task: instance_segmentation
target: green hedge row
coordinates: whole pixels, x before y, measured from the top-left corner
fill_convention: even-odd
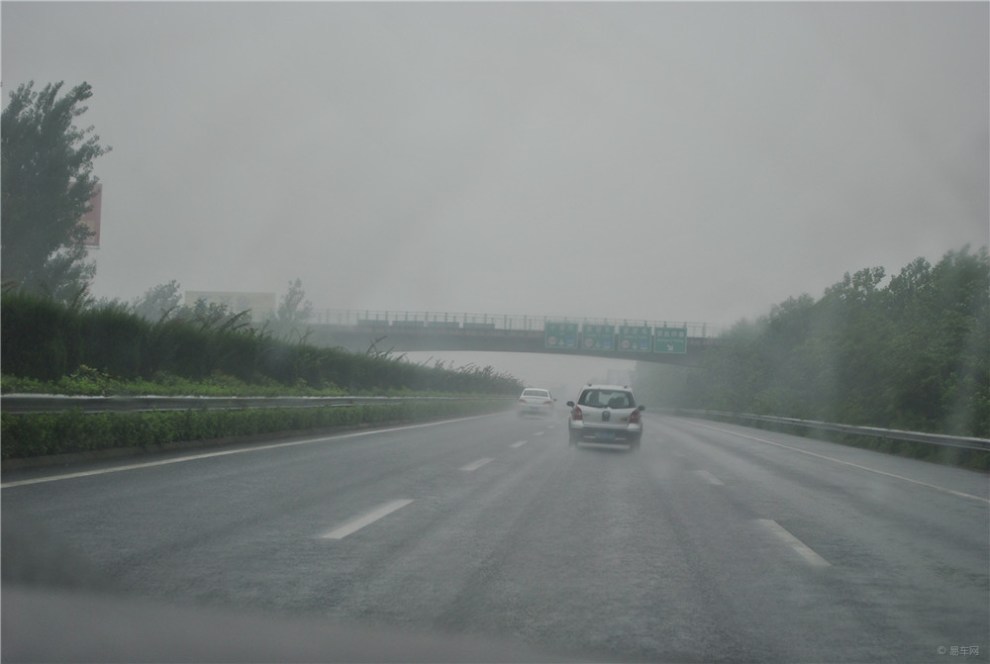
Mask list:
[[[147,380],[160,383],[163,376],[175,376],[194,381],[206,381],[218,376],[232,377],[249,384],[276,384],[293,388],[338,389],[347,392],[405,390],[468,394],[518,394],[524,386],[518,380],[487,367],[452,370],[440,366],[428,367],[388,357],[378,357],[281,340],[264,331],[235,325],[216,322],[176,319],[148,322],[117,302],[75,310],[55,301],[19,293],[5,293],[0,301],[0,357],[5,374],[40,381],[57,381],[84,368],[126,381]]]
[[[11,459],[132,447],[153,448],[167,443],[204,440],[279,432],[290,432],[341,426],[371,425],[473,415],[504,410],[510,402],[496,399],[472,399],[405,402],[397,404],[365,405],[342,407],[226,410],[170,411],[135,413],[109,413],[87,414],[77,411],[48,414],[16,414],[0,413],[0,458]]]

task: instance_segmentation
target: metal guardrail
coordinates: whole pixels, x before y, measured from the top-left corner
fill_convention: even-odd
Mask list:
[[[330,397],[172,397],[150,396],[76,396],[12,394],[0,396],[0,410],[6,413],[25,414],[79,410],[90,413],[107,412],[129,412],[195,410],[226,410],[268,408],[287,408],[340,407],[375,404],[390,404],[415,401],[426,401],[457,400],[457,397],[364,397],[352,396]]]
[[[990,439],[954,436],[930,433],[887,429],[876,427],[857,426],[802,419],[718,411],[677,409],[677,413],[697,416],[705,418],[713,417],[773,424],[781,424],[825,431],[837,432],[907,442],[920,442],[939,446],[986,451],[990,451]]]

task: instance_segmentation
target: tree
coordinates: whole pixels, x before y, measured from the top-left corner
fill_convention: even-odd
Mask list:
[[[294,332],[301,334],[298,329],[305,326],[312,316],[313,310],[312,302],[305,300],[305,292],[301,280],[297,277],[294,281],[290,281],[287,293],[282,297],[274,317],[273,322],[276,332],[286,336]]]
[[[661,382],[644,372],[646,393],[667,392],[667,400],[690,407],[739,411],[903,429],[985,437],[990,434],[990,254],[985,246],[975,253],[967,247],[947,254],[935,266],[919,257],[883,286],[885,271],[877,266],[847,274],[816,300],[807,295],[788,299],[752,324],[742,321],[720,337],[718,345],[707,352],[701,368],[687,374],[683,381]]]
[[[158,322],[173,317],[179,312],[181,304],[181,286],[176,280],[172,280],[167,283],[157,285],[147,290],[143,296],[134,300],[132,306],[135,313],[143,318],[152,322]]]
[[[31,82],[20,86],[10,94],[10,102],[3,111],[0,142],[2,157],[2,229],[0,265],[3,283],[14,283],[18,289],[47,294],[64,301],[70,301],[85,293],[95,272],[95,266],[85,263],[86,253],[84,242],[90,231],[79,221],[89,208],[89,203],[98,180],[93,174],[93,161],[111,149],[101,144],[92,127],[78,129],[73,122],[88,109],[82,103],[93,95],[90,84],[83,82],[59,98],[63,83],[48,84],[38,93]]]
[[[250,327],[250,310],[245,310],[238,312],[233,311],[225,304],[213,302],[208,302],[201,297],[190,307],[182,307],[179,311],[177,318],[197,324],[201,330],[227,331],[232,330],[242,330]]]

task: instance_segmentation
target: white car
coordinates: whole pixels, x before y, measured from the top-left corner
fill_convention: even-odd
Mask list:
[[[535,414],[545,416],[549,416],[553,414],[556,401],[549,390],[541,388],[526,388],[519,397],[517,407],[517,411],[520,417],[529,414]]]
[[[571,408],[568,420],[569,444],[574,446],[583,440],[591,442],[610,444],[615,443],[628,444],[633,450],[639,447],[642,435],[643,427],[641,414],[645,407],[636,403],[630,388],[626,386],[606,385],[589,385],[583,388],[577,403],[568,400],[567,405]]]

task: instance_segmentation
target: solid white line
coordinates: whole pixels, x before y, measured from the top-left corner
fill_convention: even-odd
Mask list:
[[[320,539],[329,539],[340,540],[380,519],[389,514],[410,504],[414,500],[403,499],[401,500],[396,500],[386,503],[363,515],[352,520],[321,536]]]
[[[512,448],[519,448],[526,444],[529,441],[523,440],[520,441],[516,442],[511,445]]]
[[[703,470],[698,470],[696,473],[711,484],[716,485],[724,485],[723,482],[707,471]]]
[[[811,565],[817,567],[831,567],[828,562],[775,521],[768,519],[757,519],[758,523],[777,537],[805,559]]]
[[[476,470],[481,467],[494,460],[491,458],[483,458],[476,461],[459,469],[466,472],[471,472]]]
[[[239,449],[197,454],[163,460],[118,466],[102,469],[28,479],[0,484],[1,489],[93,476],[159,466],[216,457],[324,442],[402,431],[470,420],[486,416],[481,415],[384,429],[375,429],[358,432],[294,441],[255,446]]]
[[[878,470],[857,464],[772,441],[762,438],[695,422],[696,425],[705,428],[780,447],[839,464],[848,466],[887,477],[893,478],[960,497],[974,500],[990,504],[989,499],[923,482],[899,475]]]

